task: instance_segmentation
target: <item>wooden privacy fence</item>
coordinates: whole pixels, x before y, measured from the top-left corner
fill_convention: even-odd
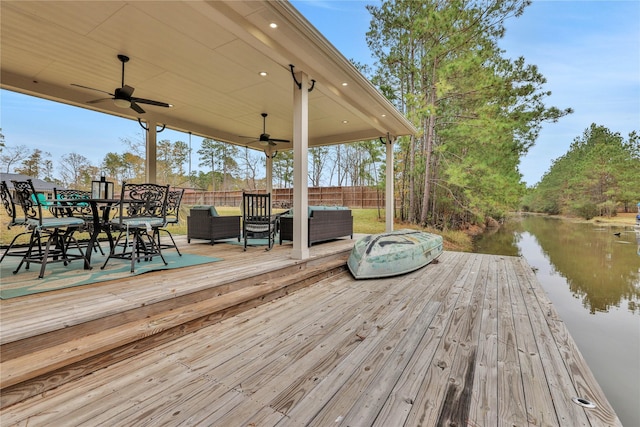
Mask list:
[[[345,206],[352,208],[383,208],[385,204],[384,191],[371,187],[360,186],[356,187],[308,187],[308,205]],[[199,191],[186,188],[182,203],[187,205],[240,206],[242,199],[242,191]],[[292,206],[293,200],[293,188],[284,188],[282,189],[273,189],[272,196],[273,206],[277,208],[288,208]],[[250,190],[259,193],[264,193],[266,190]]]

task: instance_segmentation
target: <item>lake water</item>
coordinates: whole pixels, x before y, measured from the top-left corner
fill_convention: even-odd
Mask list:
[[[640,426],[640,232],[636,233],[632,226],[622,227],[605,227],[589,224],[581,224],[540,216],[523,216],[508,222],[497,231],[485,234],[477,239],[475,252],[500,255],[523,256],[536,272],[536,276],[560,315],[624,426]]]

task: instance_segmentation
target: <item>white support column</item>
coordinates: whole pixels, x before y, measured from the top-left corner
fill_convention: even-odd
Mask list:
[[[157,183],[157,139],[156,122],[146,122],[147,127],[146,136],[146,161],[145,159],[146,166],[145,168],[146,182],[151,183]]]
[[[293,242],[292,259],[309,259],[308,236],[308,132],[308,99],[309,75],[300,72],[296,74],[296,80],[302,84],[300,89],[294,81],[293,118],[293,149],[294,153],[293,200]]]
[[[393,231],[394,225],[394,188],[395,184],[394,177],[394,170],[393,139],[388,135],[386,146],[386,175],[385,198],[385,229],[387,233]]]
[[[265,149],[266,161],[266,189],[267,193],[272,193],[273,167],[273,150],[271,144]],[[273,196],[272,199],[273,201]]]

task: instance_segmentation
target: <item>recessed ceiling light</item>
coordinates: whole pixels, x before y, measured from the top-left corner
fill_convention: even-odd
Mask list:
[[[278,27],[279,26],[275,23],[273,22],[269,24],[270,27],[274,29]]]
[[[381,117],[386,117],[386,114],[382,114]]]
[[[260,76],[264,76],[263,77],[268,75],[269,74],[265,71],[260,71],[259,74]]]
[[[348,86],[348,83],[347,82],[343,82],[342,85],[343,86]]]
[[[342,122],[343,124],[347,124],[348,122],[348,120],[343,120]]]

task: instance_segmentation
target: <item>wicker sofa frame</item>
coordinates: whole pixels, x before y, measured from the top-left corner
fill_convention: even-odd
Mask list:
[[[188,244],[193,239],[200,239],[209,240],[212,245],[217,240],[236,238],[240,241],[241,235],[241,227],[240,216],[220,216],[214,215],[215,208],[206,206],[201,207],[195,207],[191,209],[187,221],[187,234]]]
[[[308,218],[308,247],[312,244],[348,236],[353,239],[353,219],[351,210],[345,209],[340,209],[332,210],[328,208],[323,210],[312,210]],[[280,216],[280,236],[279,241],[281,245],[284,240],[293,241],[293,217],[289,216]]]

